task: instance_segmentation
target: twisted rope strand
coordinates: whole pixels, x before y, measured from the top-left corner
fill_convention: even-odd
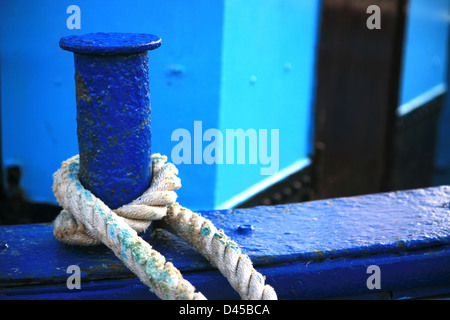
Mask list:
[[[223,231],[216,228],[211,221],[181,206],[177,202],[168,207],[167,215],[163,218],[163,222],[170,226],[170,231],[179,237],[190,245],[207,259],[213,266],[217,267],[244,300],[276,300],[277,296],[274,289],[270,286],[264,284],[266,278],[255,270],[251,261],[248,255],[242,254],[238,244],[225,235]]]
[[[62,166],[54,175],[53,192],[63,209],[54,222],[54,235],[58,240],[71,245],[97,245],[103,243],[134,273],[161,299],[202,300],[206,298],[193,287],[170,262],[166,262],[165,258],[136,233],[146,230],[153,220],[162,220],[167,229],[185,241],[206,258],[213,266],[217,267],[243,299],[277,299],[274,289],[265,283],[265,277],[255,270],[249,257],[242,253],[238,245],[214,226],[212,222],[181,206],[175,202],[177,197],[175,191],[181,187],[180,179],[176,176],[178,172],[174,164],[166,163],[167,158],[156,153],[152,158],[153,179],[150,187],[141,197],[117,209],[112,210],[82,186],[78,179],[79,157],[75,156],[63,162]]]
[[[201,293],[195,292],[195,288],[183,278],[180,272],[170,262],[166,262],[164,257],[139,236],[136,231],[127,224],[124,219],[115,213],[89,191],[83,188],[76,177],[78,170],[78,158],[74,157],[64,162],[61,168],[54,175],[54,193],[61,205],[71,211],[64,210],[56,220],[54,227],[54,233],[57,238],[65,243],[82,245],[97,244],[99,240],[104,243],[145,284],[161,299],[178,299],[201,300],[207,299]],[[79,230],[92,237],[86,244],[79,241],[84,238],[77,235]],[[65,220],[76,224],[76,229],[70,229],[70,224],[65,224]]]

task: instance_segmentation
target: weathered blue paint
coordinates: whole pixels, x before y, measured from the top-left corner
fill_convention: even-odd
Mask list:
[[[60,40],[61,48],[74,52],[77,111],[77,130],[80,159],[80,180],[82,184],[111,208],[117,208],[137,198],[149,187],[152,175],[151,160],[151,115],[148,58],[148,51],[157,48],[161,45],[161,39],[155,35],[122,33],[97,33],[65,37]]]
[[[140,53],[158,48],[162,42],[158,36],[150,34],[134,33],[106,33],[101,32],[97,33],[92,33],[81,35],[74,35],[63,37],[60,41],[60,46],[65,50],[71,51],[76,53],[98,55],[118,55],[120,54],[127,55],[135,53]]]
[[[239,225],[237,229],[238,232],[243,234],[247,234],[251,233],[254,229],[253,225],[245,224],[243,225]]]
[[[266,281],[274,287],[280,299],[319,299],[348,298],[381,299],[420,298],[443,294],[450,296],[450,186],[325,200],[296,204],[257,207],[250,209],[207,211],[200,212],[239,244],[243,253],[249,255],[257,269],[267,277]],[[39,225],[0,226],[0,239],[5,246],[0,252],[0,299],[157,299],[105,246],[83,248],[63,245],[53,237],[51,225]],[[221,274],[213,269],[206,260],[191,248],[164,230],[156,228],[143,236],[160,252],[179,269],[188,280],[210,299],[234,299],[238,297]],[[81,268],[82,290],[70,290],[66,289],[67,267],[74,264]],[[381,289],[368,290],[366,283],[368,276],[367,267],[371,265],[378,265],[381,270]],[[253,226],[252,233],[240,232],[239,226]]]

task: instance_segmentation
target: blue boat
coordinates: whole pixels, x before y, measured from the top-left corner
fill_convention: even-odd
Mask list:
[[[0,4],[1,65],[0,232],[0,300],[156,300],[186,297],[180,294],[163,296],[155,287],[175,285],[159,274],[147,282],[128,265],[129,259],[154,249],[203,296],[211,300],[237,300],[253,294],[228,277],[203,245],[207,239],[251,262],[254,269],[248,283],[260,282],[273,288],[278,300],[359,300],[448,299],[450,295],[450,105],[447,97],[449,0],[306,1],[185,2],[172,0],[164,2],[137,2],[133,7],[118,1],[80,1],[74,6],[40,1],[33,12],[24,0]],[[198,242],[187,243],[169,215],[184,210],[200,220]],[[78,245],[58,222],[60,218],[82,230],[94,245]],[[123,227],[133,210],[147,216]],[[97,216],[79,216],[93,202]],[[123,251],[112,249],[110,238],[120,238]],[[102,234],[96,234],[96,219],[107,221]],[[138,253],[134,236],[150,245]],[[69,197],[74,194],[86,200],[82,205]],[[250,312],[231,308],[221,310],[228,313]],[[145,200],[149,190],[160,197]],[[68,177],[65,187],[54,182]],[[189,305],[180,312],[190,313]]]

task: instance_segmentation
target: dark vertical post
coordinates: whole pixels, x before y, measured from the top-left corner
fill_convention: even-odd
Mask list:
[[[151,115],[148,61],[148,50],[157,49],[161,44],[161,39],[155,35],[119,33],[94,33],[84,35],[63,37],[60,41],[61,48],[74,53],[77,112],[77,130],[80,161],[80,180],[83,185],[106,204],[113,209],[130,202],[140,196],[150,185],[152,176],[151,159]]]
[[[398,99],[405,18],[407,0],[323,0],[322,5],[321,27],[319,42],[316,93],[315,136],[314,177],[315,198],[325,198],[379,192],[386,188],[392,164],[396,109],[398,105]],[[366,11],[371,4],[380,7],[381,29],[369,29],[366,23],[371,14]]]

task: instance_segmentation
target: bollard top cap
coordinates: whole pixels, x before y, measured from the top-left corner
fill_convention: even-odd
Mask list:
[[[99,55],[106,55],[129,54],[137,53],[158,48],[161,45],[162,41],[158,36],[150,34],[132,33],[88,33],[90,34],[68,36],[61,38],[59,44],[62,49],[76,53]]]

